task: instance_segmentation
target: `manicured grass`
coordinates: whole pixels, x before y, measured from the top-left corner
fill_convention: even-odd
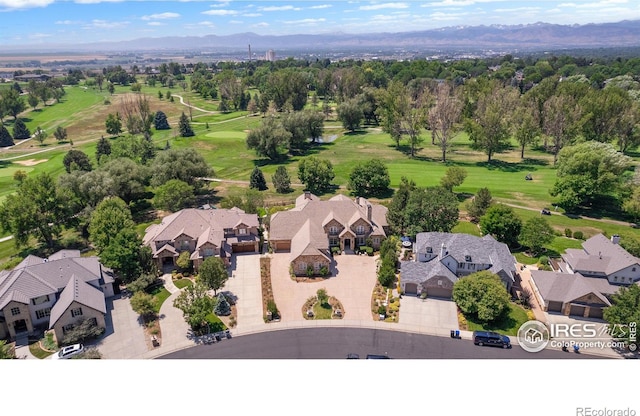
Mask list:
[[[154,310],[157,313],[159,313],[161,307],[165,300],[171,295],[169,291],[165,288],[163,286],[159,286],[154,289],[150,294],[154,297],[155,301],[155,305]]]
[[[330,304],[329,303],[325,303],[321,304],[320,302],[316,302],[313,307],[314,317],[314,319],[318,320],[319,319],[332,319],[332,308]]]
[[[509,313],[503,318],[491,323],[484,323],[471,319],[467,316],[467,330],[472,331],[481,330],[498,332],[507,335],[516,335],[519,328],[522,324],[528,321],[527,313],[523,308],[516,304],[510,303],[509,306]]]
[[[216,332],[223,331],[228,329],[226,325],[222,322],[218,316],[217,316],[212,312],[205,317],[205,319],[209,324],[211,332]]]
[[[189,279],[180,279],[172,281],[177,288],[181,289],[188,286],[190,286],[194,283]]]
[[[476,236],[481,236],[480,230],[476,224],[466,221],[459,221],[457,225],[453,228],[452,232],[457,233],[464,233]]]
[[[54,352],[46,351],[41,348],[38,341],[37,343],[37,341],[30,344],[29,345],[29,349],[32,355],[39,359],[44,359],[54,354]]]

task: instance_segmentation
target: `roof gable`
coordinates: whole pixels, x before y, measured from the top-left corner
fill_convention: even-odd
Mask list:
[[[60,295],[60,297],[51,310],[50,317],[50,327],[51,329],[68,308],[75,302],[106,314],[106,306],[103,292],[99,289],[85,282],[81,279],[73,275],[70,279]]]

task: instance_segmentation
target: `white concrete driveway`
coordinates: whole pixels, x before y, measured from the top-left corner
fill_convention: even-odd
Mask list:
[[[286,323],[305,320],[302,314],[302,307],[307,299],[316,295],[317,289],[325,288],[329,296],[334,296],[342,303],[344,310],[344,321],[372,321],[371,306],[371,298],[376,279],[375,262],[375,257],[352,255],[340,255],[335,257],[336,262],[335,275],[325,279],[320,279],[316,282],[297,282],[291,279],[289,272],[290,253],[276,253],[272,255],[271,268],[272,287],[276,304],[281,313],[281,321]]]
[[[143,356],[148,350],[144,335],[144,331],[142,322],[138,314],[133,311],[130,304],[129,298],[122,298],[119,296],[106,300],[107,314],[105,318],[106,328],[105,335],[95,343],[92,343],[102,354],[104,358],[111,359],[122,359],[139,358]]]
[[[403,296],[400,302],[400,311],[399,324],[404,327],[420,332],[429,333],[441,333],[446,334],[451,330],[459,329],[457,315],[457,310],[455,302],[441,299],[428,298],[423,300],[418,297],[412,296]]]
[[[262,306],[262,294],[260,274],[259,254],[251,253],[233,255],[231,267],[232,275],[227,281],[222,290],[230,292],[236,297],[237,321],[237,328],[242,329],[259,325],[264,325]]]

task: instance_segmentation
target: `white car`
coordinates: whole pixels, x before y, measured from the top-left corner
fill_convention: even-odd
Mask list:
[[[83,344],[76,344],[68,346],[62,348],[62,349],[51,356],[51,359],[67,359],[79,354],[83,352],[84,348]]]

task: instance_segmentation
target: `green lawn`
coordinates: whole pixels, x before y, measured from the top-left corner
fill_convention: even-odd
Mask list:
[[[314,317],[313,319],[317,320],[322,319],[332,319],[332,308],[330,304],[328,303],[320,304],[320,302],[316,302],[313,307]]]
[[[221,321],[219,317],[217,316],[212,312],[205,317],[205,319],[209,324],[211,331],[212,332],[216,332],[223,331],[228,329],[225,324]]]
[[[453,228],[452,232],[457,233],[464,233],[476,236],[481,236],[480,230],[476,224],[466,221],[459,221],[457,225]]]
[[[161,307],[165,300],[171,295],[169,291],[165,288],[162,286],[158,286],[160,287],[157,287],[152,291],[149,293],[154,297],[155,301],[155,305],[154,310],[157,313],[159,313]]]
[[[172,281],[177,288],[181,289],[188,286],[190,286],[194,283],[189,279],[180,279]]]
[[[519,328],[522,324],[528,321],[527,313],[523,308],[516,304],[510,303],[509,306],[510,309],[508,315],[499,320],[489,324],[473,320],[472,318],[466,317],[467,321],[467,330],[472,331],[481,330],[498,332],[507,335],[516,335]]]

